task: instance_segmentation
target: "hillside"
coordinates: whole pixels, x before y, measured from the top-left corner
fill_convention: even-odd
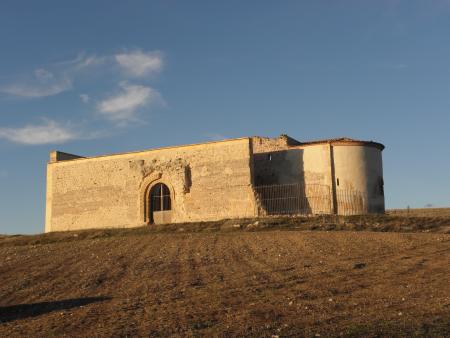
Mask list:
[[[0,337],[27,336],[269,336],[399,336],[450,336],[450,239],[448,218],[402,218],[396,215],[338,220],[321,218],[307,219],[277,219],[237,223],[233,221],[125,230],[99,230],[29,236],[5,236],[0,238]],[[340,229],[361,231],[314,231]]]

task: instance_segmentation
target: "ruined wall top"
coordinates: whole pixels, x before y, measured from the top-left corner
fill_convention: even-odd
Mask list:
[[[71,154],[59,151],[54,151],[50,152],[50,159],[49,163],[55,163],[61,161],[68,161],[78,159],[86,159],[84,160],[95,159],[105,157],[130,155],[140,153],[145,153],[151,151],[156,151],[168,149],[204,146],[209,146],[218,143],[239,141],[240,140],[250,139],[252,143],[253,153],[261,153],[285,150],[294,147],[298,147],[311,146],[323,144],[340,145],[362,145],[375,147],[381,150],[385,149],[383,144],[371,141],[362,141],[344,137],[342,138],[318,140],[316,141],[301,142],[285,134],[281,134],[280,136],[274,138],[257,136],[222,140],[202,143],[163,147],[145,150],[111,154],[88,157]]]
[[[302,144],[300,142],[282,133],[279,137],[273,138],[256,136],[252,137],[253,145],[253,153],[261,153],[275,151],[288,149],[289,147]]]

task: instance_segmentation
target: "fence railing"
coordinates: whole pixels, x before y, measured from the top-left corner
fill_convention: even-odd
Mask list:
[[[359,215],[368,213],[368,205],[367,201],[365,197],[361,192],[353,190],[337,188],[336,191],[336,213],[340,215]]]
[[[283,185],[275,185],[255,186],[255,191],[260,215],[306,215],[333,214],[335,209],[338,214],[343,215],[352,215],[363,214],[367,212],[367,204],[362,194],[358,191],[343,189],[339,189],[333,194],[329,186],[315,184],[311,185],[299,184],[285,184]]]

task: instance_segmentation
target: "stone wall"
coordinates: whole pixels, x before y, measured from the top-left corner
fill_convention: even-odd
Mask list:
[[[47,169],[47,193],[46,232],[91,228],[114,227],[131,227],[143,225],[149,219],[147,198],[150,187],[159,182],[166,184],[171,192],[172,207],[171,222],[205,221],[226,218],[253,217],[256,211],[251,172],[252,156],[249,138],[231,140],[194,145],[164,148],[146,151],[63,161],[49,162]]]
[[[303,144],[285,135],[276,138],[252,137],[193,145],[162,148],[144,151],[87,158],[60,152],[51,152],[47,170],[46,231],[55,231],[109,227],[134,227],[150,222],[150,216],[148,196],[150,188],[158,183],[164,183],[170,191],[172,209],[153,218],[157,222],[182,222],[205,221],[233,218],[254,217],[261,213],[261,192],[256,195],[254,187],[295,184],[300,198],[305,199],[309,213],[342,213],[355,212],[347,204],[353,208],[353,196],[349,202],[346,194],[344,204],[339,201],[339,193],[356,192],[356,198],[365,201],[363,212],[384,212],[383,176],[381,154],[382,148],[369,142],[352,141],[340,142],[329,141]]]
[[[290,146],[299,145],[300,142],[286,135],[283,134],[278,137],[274,138],[256,136],[252,137],[252,148],[254,154],[261,153],[284,150],[288,149]]]

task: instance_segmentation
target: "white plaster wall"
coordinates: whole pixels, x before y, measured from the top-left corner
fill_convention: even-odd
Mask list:
[[[383,178],[382,159],[381,150],[373,146],[359,145],[333,145],[333,151],[336,189],[342,189],[355,190],[361,192],[368,202],[368,212],[384,212],[384,196],[381,192],[380,187],[380,182]],[[336,185],[339,178],[339,186]]]
[[[331,173],[330,168],[330,153],[328,144],[322,144],[318,145],[307,146],[303,148],[303,161],[302,166],[303,168],[305,184],[309,185],[313,184],[330,185],[331,183],[330,177]]]
[[[321,144],[301,146],[291,146],[281,150],[277,142],[273,148],[271,143],[265,143],[263,151],[254,154],[255,176],[262,178],[259,184],[264,185],[301,183],[305,185],[305,193],[313,213],[330,213],[337,212],[344,215],[372,212],[384,212],[384,197],[380,190],[380,181],[383,177],[382,166],[381,150],[373,146],[353,144],[349,145],[341,144]],[[332,160],[334,164],[334,173],[332,167]],[[339,185],[336,183],[339,178]]]

